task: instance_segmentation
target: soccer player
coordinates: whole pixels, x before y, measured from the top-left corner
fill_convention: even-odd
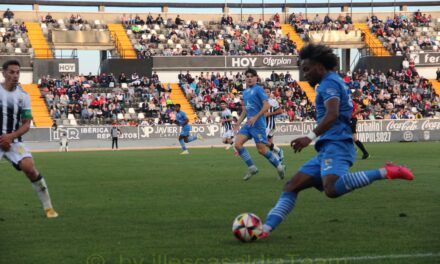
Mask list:
[[[265,88],[266,95],[270,98],[268,100],[270,106],[269,110],[265,114],[267,127],[266,125],[266,135],[268,140],[268,144],[267,145],[271,151],[278,155],[280,161],[282,162],[284,158],[283,150],[277,146],[273,144],[273,138],[276,128],[275,117],[280,114],[282,113],[282,109],[280,108],[279,104],[275,98],[274,99],[274,95],[269,88]]]
[[[118,138],[121,134],[121,130],[118,128],[116,124],[114,124],[110,131],[110,132],[112,139],[112,150],[114,150],[115,146],[117,151],[118,149]]]
[[[351,118],[351,122],[350,125],[353,136],[353,140],[357,147],[361,150],[363,154],[362,159],[368,159],[370,156],[368,152],[361,141],[358,139],[357,134],[357,114],[361,112],[362,110],[359,104],[354,100],[352,102],[353,106],[353,110]]]
[[[244,103],[243,110],[234,128],[236,132],[239,128],[246,116],[248,122],[240,129],[236,137],[235,146],[240,156],[249,168],[244,177],[245,182],[258,172],[258,170],[253,161],[247,149],[243,146],[249,139],[253,138],[259,153],[268,159],[273,166],[277,169],[279,179],[283,179],[285,174],[285,166],[280,162],[279,158],[270,151],[266,146],[268,143],[266,135],[266,121],[264,115],[269,110],[270,106],[268,102],[268,98],[262,87],[257,84],[258,76],[256,70],[250,68],[245,71],[245,80],[247,88],[243,93],[243,99]]]
[[[60,138],[60,145],[59,152],[65,151],[63,152],[68,152],[68,144],[69,144],[66,132],[62,132]]]
[[[322,45],[309,45],[300,50],[301,67],[305,78],[313,88],[319,83],[316,94],[317,127],[305,137],[301,137],[292,141],[291,145],[295,152],[299,152],[310,144],[316,137],[320,136],[315,145],[318,154],[302,166],[299,170],[285,186],[281,195],[274,208],[269,212],[260,238],[265,238],[284,220],[294,207],[298,195],[302,190],[313,187],[325,192],[327,197],[336,198],[357,189],[368,185],[375,181],[386,179],[396,179],[413,180],[413,174],[407,167],[386,163],[384,167],[372,170],[349,173],[349,169],[355,160],[355,150],[350,125],[352,110],[352,101],[347,92],[345,84],[334,70],[337,65],[338,59],[331,49]]]
[[[176,116],[176,123],[182,127],[182,129],[178,139],[179,142],[183,151],[179,154],[183,155],[187,155],[190,153],[189,152],[186,147],[185,143],[188,143],[197,140],[203,140],[202,136],[198,133],[197,136],[191,136],[190,133],[191,128],[189,124],[189,120],[187,117],[186,113],[180,110],[181,106],[180,104],[176,104],[175,106]]]
[[[30,103],[30,96],[19,86],[20,69],[20,65],[18,61],[14,60],[8,60],[2,66],[5,82],[0,84],[0,160],[4,155],[18,171],[23,171],[31,182],[32,186],[41,202],[47,218],[54,218],[58,216],[57,212],[53,208],[45,180],[35,167],[35,164],[31,154],[22,141],[22,136],[29,131],[32,118]]]
[[[221,115],[221,122],[223,127],[223,131],[222,138],[223,138],[222,143],[227,144],[226,149],[226,150],[230,149],[233,145],[234,144],[233,140],[234,136],[232,124],[233,118],[230,110],[227,106],[227,105],[226,101],[221,101],[220,105],[222,110]]]

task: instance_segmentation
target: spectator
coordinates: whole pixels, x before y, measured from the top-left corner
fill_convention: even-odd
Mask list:
[[[3,17],[4,18],[6,18],[10,20],[14,18],[14,13],[9,9],[11,8],[6,8],[8,9],[4,12]]]
[[[180,18],[180,14],[179,16],[178,14],[175,20],[175,23],[177,26],[182,25],[184,21]]]
[[[161,14],[158,14],[158,16],[155,21],[156,24],[160,25],[164,24],[164,21],[162,17],[161,18]]]
[[[47,24],[51,23],[55,23],[55,21],[50,13],[48,13],[45,17],[43,21],[43,22]]]
[[[402,68],[404,69],[408,69],[409,67],[409,62],[407,58],[404,58],[404,59],[402,63]]]

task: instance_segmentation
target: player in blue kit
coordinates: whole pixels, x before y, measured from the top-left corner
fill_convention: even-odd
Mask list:
[[[186,143],[188,143],[197,140],[201,140],[203,139],[201,135],[197,133],[197,136],[191,136],[190,133],[191,128],[189,124],[189,120],[185,112],[184,112],[180,110],[181,106],[180,104],[176,104],[175,106],[176,116],[176,123],[182,127],[182,129],[178,139],[179,142],[183,151],[179,154],[183,155],[187,155],[190,153],[189,152],[186,147]]]
[[[336,72],[332,71],[336,68],[338,59],[331,49],[322,45],[309,45],[300,50],[301,67],[305,78],[313,88],[319,83],[316,94],[317,127],[305,137],[301,137],[292,141],[291,145],[295,152],[299,152],[310,144],[319,135],[315,148],[318,154],[302,166],[299,170],[285,186],[276,206],[269,212],[260,238],[265,238],[284,220],[294,207],[299,192],[310,187],[314,187],[321,191],[331,198],[336,198],[357,189],[368,185],[377,180],[388,179],[396,179],[413,180],[413,174],[407,167],[386,163],[384,167],[379,169],[349,173],[349,169],[355,160],[355,152],[350,125],[350,121],[353,107],[351,99],[347,92],[347,88]]]
[[[244,119],[247,118],[247,122],[239,131],[236,137],[235,146],[240,156],[249,168],[244,177],[245,182],[258,172],[258,170],[253,161],[247,149],[243,146],[249,139],[253,138],[259,153],[268,159],[277,170],[279,179],[283,179],[285,172],[285,166],[280,162],[279,158],[270,151],[267,147],[266,124],[265,113],[269,110],[270,106],[268,102],[268,98],[262,87],[257,84],[258,76],[256,70],[248,68],[245,73],[246,90],[243,93],[243,97],[244,105],[243,110],[235,126],[234,130],[237,131]]]

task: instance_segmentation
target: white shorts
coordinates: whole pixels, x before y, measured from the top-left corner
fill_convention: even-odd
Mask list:
[[[234,136],[233,130],[227,130],[229,131],[225,131],[222,136],[223,139],[227,139],[235,137]]]
[[[25,145],[21,142],[11,143],[11,148],[10,150],[6,152],[0,149],[0,161],[5,155],[5,158],[15,165],[13,166],[17,168],[18,168],[19,162],[25,158],[32,158],[31,154]]]
[[[266,128],[266,135],[268,138],[272,138],[274,136],[275,130],[275,129]]]

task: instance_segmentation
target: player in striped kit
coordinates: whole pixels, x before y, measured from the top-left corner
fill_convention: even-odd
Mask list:
[[[283,150],[277,146],[273,144],[273,137],[276,129],[276,125],[275,118],[278,115],[282,113],[282,110],[274,95],[269,88],[265,88],[265,92],[269,98],[268,101],[270,107],[268,111],[265,115],[266,119],[266,134],[268,139],[268,143],[267,145],[271,151],[278,155],[280,161],[283,161],[284,157]]]
[[[226,150],[228,150],[232,147],[234,142],[233,141],[234,135],[233,131],[232,122],[233,118],[230,110],[227,106],[227,105],[226,101],[221,101],[220,105],[222,110],[221,115],[221,123],[223,127],[222,141],[225,145],[227,143]]]
[[[30,128],[32,117],[30,105],[30,96],[19,86],[20,66],[19,61],[13,60],[9,60],[3,64],[3,74],[5,81],[0,86],[0,159],[4,156],[18,171],[23,171],[30,181],[42,204],[47,218],[54,218],[58,216],[57,212],[53,208],[45,180],[35,167],[34,161],[31,154],[22,142],[22,137]]]

